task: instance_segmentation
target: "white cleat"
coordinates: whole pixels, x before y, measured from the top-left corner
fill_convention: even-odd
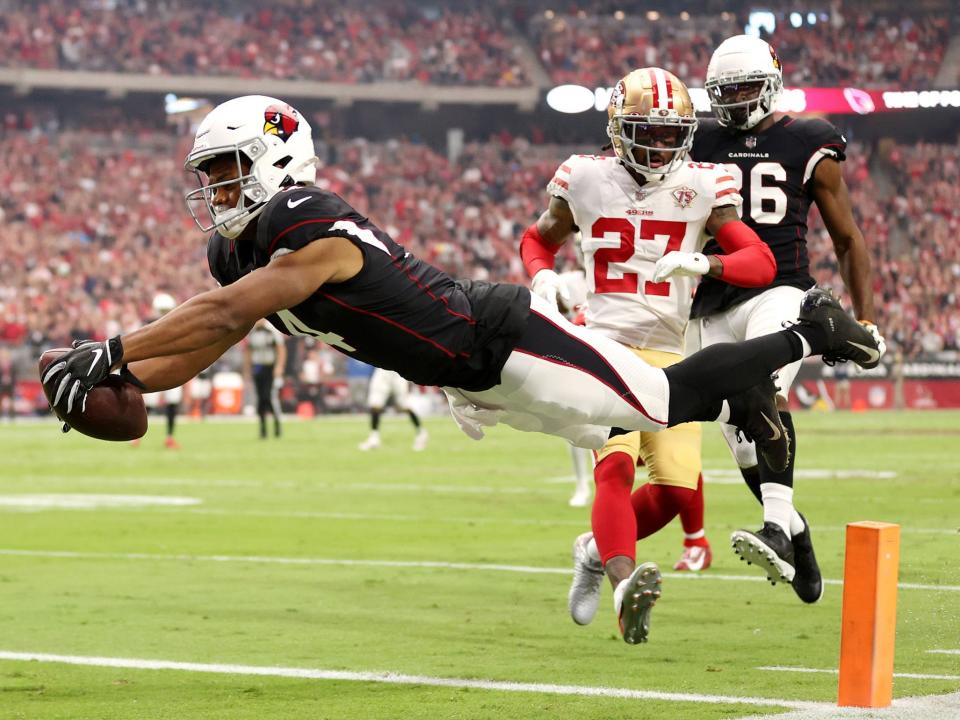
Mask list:
[[[651,561],[637,566],[629,578],[621,582],[615,593],[615,609],[618,615],[621,634],[626,644],[638,644],[648,642],[651,610],[661,595],[661,574],[657,565]]]
[[[418,452],[424,451],[426,449],[429,436],[425,429],[421,429],[417,434],[413,442],[412,449]]]
[[[568,605],[571,617],[576,624],[586,625],[591,622],[597,613],[604,574],[602,564],[589,556],[587,549],[589,543],[593,537],[593,532],[586,532],[577,537],[573,546],[573,557],[574,565],[573,578],[568,597]]]
[[[381,441],[378,434],[371,434],[366,440],[358,445],[358,449],[362,451],[369,451],[381,448]]]
[[[569,506],[574,507],[585,507],[589,504],[590,498],[590,493],[589,489],[577,489],[570,499],[569,502]]]
[[[712,563],[712,552],[710,546],[694,546],[685,547],[681,558],[674,564],[673,569],[676,571],[700,572],[708,569]]]

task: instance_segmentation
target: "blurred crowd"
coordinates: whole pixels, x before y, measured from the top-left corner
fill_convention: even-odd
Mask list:
[[[844,14],[843,3],[836,3],[829,13],[811,13],[817,23],[809,24],[807,13],[793,13],[799,25],[790,22],[788,11],[780,12],[774,33],[761,33],[777,51],[784,64],[784,83],[789,86],[835,86],[928,88],[937,74],[950,38],[950,18],[943,14],[908,14],[903,10],[892,15],[860,6]],[[562,15],[547,11],[530,22],[531,35],[540,59],[555,82],[596,86],[599,77],[609,83],[637,67],[664,66],[693,87],[702,87],[711,53],[724,38],[742,32],[742,19],[727,11],[709,17],[686,14],[662,16],[658,13],[631,16],[620,13],[600,15],[581,12]]]
[[[382,81],[417,81],[430,84],[510,87],[529,84],[529,78],[516,56],[515,44],[494,13],[482,8],[454,10],[417,3],[376,0],[351,5],[331,0],[276,0],[270,3],[173,0],[152,3],[145,0],[47,0],[0,0],[0,65],[8,67],[142,73],[154,75],[207,75],[265,79],[274,78],[355,83]]]
[[[529,86],[542,69],[554,83],[607,84],[634,68],[661,64],[695,87],[701,85],[711,52],[724,37],[742,32],[747,16],[733,12],[665,13],[639,10],[644,3],[623,2],[617,11],[602,2],[588,10],[549,9],[549,3],[496,1],[474,5],[448,0],[425,3],[383,0],[353,3],[324,0],[276,0],[268,5],[247,0],[211,0],[207,2],[127,0],[0,0],[0,65],[4,67],[311,80],[350,83],[412,81],[426,84],[501,87]],[[891,11],[835,0],[826,11],[798,12],[786,4],[778,11],[775,31],[767,37],[783,59],[787,85],[833,85],[930,87],[949,42],[951,18],[944,12]]]
[[[214,285],[207,271],[205,240],[189,218],[181,199],[189,181],[181,166],[187,138],[158,130],[62,130],[50,133],[38,129],[0,131],[6,154],[0,169],[0,247],[0,343],[28,344],[36,348],[62,345],[80,337],[104,337],[134,328],[150,317],[150,302],[157,292],[168,292],[180,301]],[[460,277],[524,282],[517,246],[520,235],[547,205],[544,186],[571,148],[533,144],[522,138],[496,137],[482,143],[467,143],[450,157],[406,141],[373,142],[360,139],[329,144],[335,150],[319,174],[319,184],[342,195],[409,250]],[[865,147],[853,146],[844,167],[857,218],[872,253],[880,325],[890,345],[910,355],[958,348],[960,337],[960,244],[955,241],[960,223],[960,146],[887,146],[871,155]],[[809,235],[814,274],[820,283],[843,289],[828,235],[814,212]],[[872,161],[889,163],[902,185],[880,193],[868,168]],[[569,252],[560,261],[572,265],[576,259]]]
[[[909,145],[891,145],[877,150],[876,166],[886,165],[895,183],[892,192],[880,193],[868,168],[868,156],[863,148],[854,147],[844,166],[855,216],[872,253],[875,296],[880,323],[889,346],[903,351],[907,357],[960,349],[960,244],[956,240],[960,227],[960,146],[918,143]],[[815,259],[814,275],[820,283],[840,288],[842,284],[827,232],[814,210],[809,237],[811,258]]]

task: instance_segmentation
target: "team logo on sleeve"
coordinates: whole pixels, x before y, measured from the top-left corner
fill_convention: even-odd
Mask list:
[[[263,130],[264,134],[277,136],[285,143],[299,126],[298,112],[286,104],[275,104],[267,107],[264,113],[264,123]]]
[[[672,195],[675,201],[676,205],[682,209],[685,209],[690,206],[697,195],[696,191],[689,187],[684,186],[673,191]]]

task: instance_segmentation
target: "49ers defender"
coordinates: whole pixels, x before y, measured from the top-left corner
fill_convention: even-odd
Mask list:
[[[587,282],[586,326],[622,344],[651,365],[665,369],[683,359],[684,335],[697,278],[703,274],[748,287],[762,286],[771,281],[776,267],[770,250],[739,220],[736,209],[742,203],[732,175],[722,166],[690,162],[687,157],[698,122],[687,89],[673,74],[659,68],[644,68],[633,71],[617,83],[608,108],[608,133],[616,154],[609,156],[573,155],[560,165],[548,187],[550,206],[524,235],[520,248],[535,293],[551,301],[568,293],[553,267],[555,252],[578,232]],[[635,566],[635,542],[661,529],[691,499],[700,481],[700,424],[690,423],[657,433],[633,432],[614,435],[598,453],[594,476],[597,490],[592,515],[593,532],[580,535],[574,545],[575,577],[569,596],[570,615],[579,624],[589,623],[596,613],[604,568],[615,590],[614,601],[624,639],[630,644],[647,640],[649,611],[659,594],[660,573],[654,562]],[[630,497],[638,460],[647,466],[649,481]],[[721,257],[701,253],[710,233],[728,254]],[[624,606],[623,597],[640,592],[639,608]]]

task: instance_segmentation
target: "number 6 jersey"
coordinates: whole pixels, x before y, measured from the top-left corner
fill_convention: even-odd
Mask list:
[[[723,164],[735,178],[743,196],[742,219],[771,249],[777,262],[777,275],[770,285],[760,288],[736,287],[706,276],[698,287],[692,313],[692,317],[705,317],[724,311],[776,286],[789,286],[807,290],[815,284],[810,274],[806,240],[808,211],[813,198],[811,183],[817,164],[825,158],[841,161],[845,160],[846,139],[833,125],[822,119],[783,117],[761,133],[727,130],[714,120],[702,120],[695,136],[692,155],[696,160]],[[715,250],[711,244],[706,251]]]
[[[579,231],[587,284],[586,325],[619,342],[636,347],[682,354],[685,331],[697,278],[675,277],[659,283],[652,282],[655,263],[669,251],[699,252],[708,240],[704,226],[714,208],[727,205],[740,206],[741,200],[734,177],[721,166],[688,162],[662,179],[652,180],[641,186],[614,156],[573,155],[560,165],[546,190],[568,203]]]

